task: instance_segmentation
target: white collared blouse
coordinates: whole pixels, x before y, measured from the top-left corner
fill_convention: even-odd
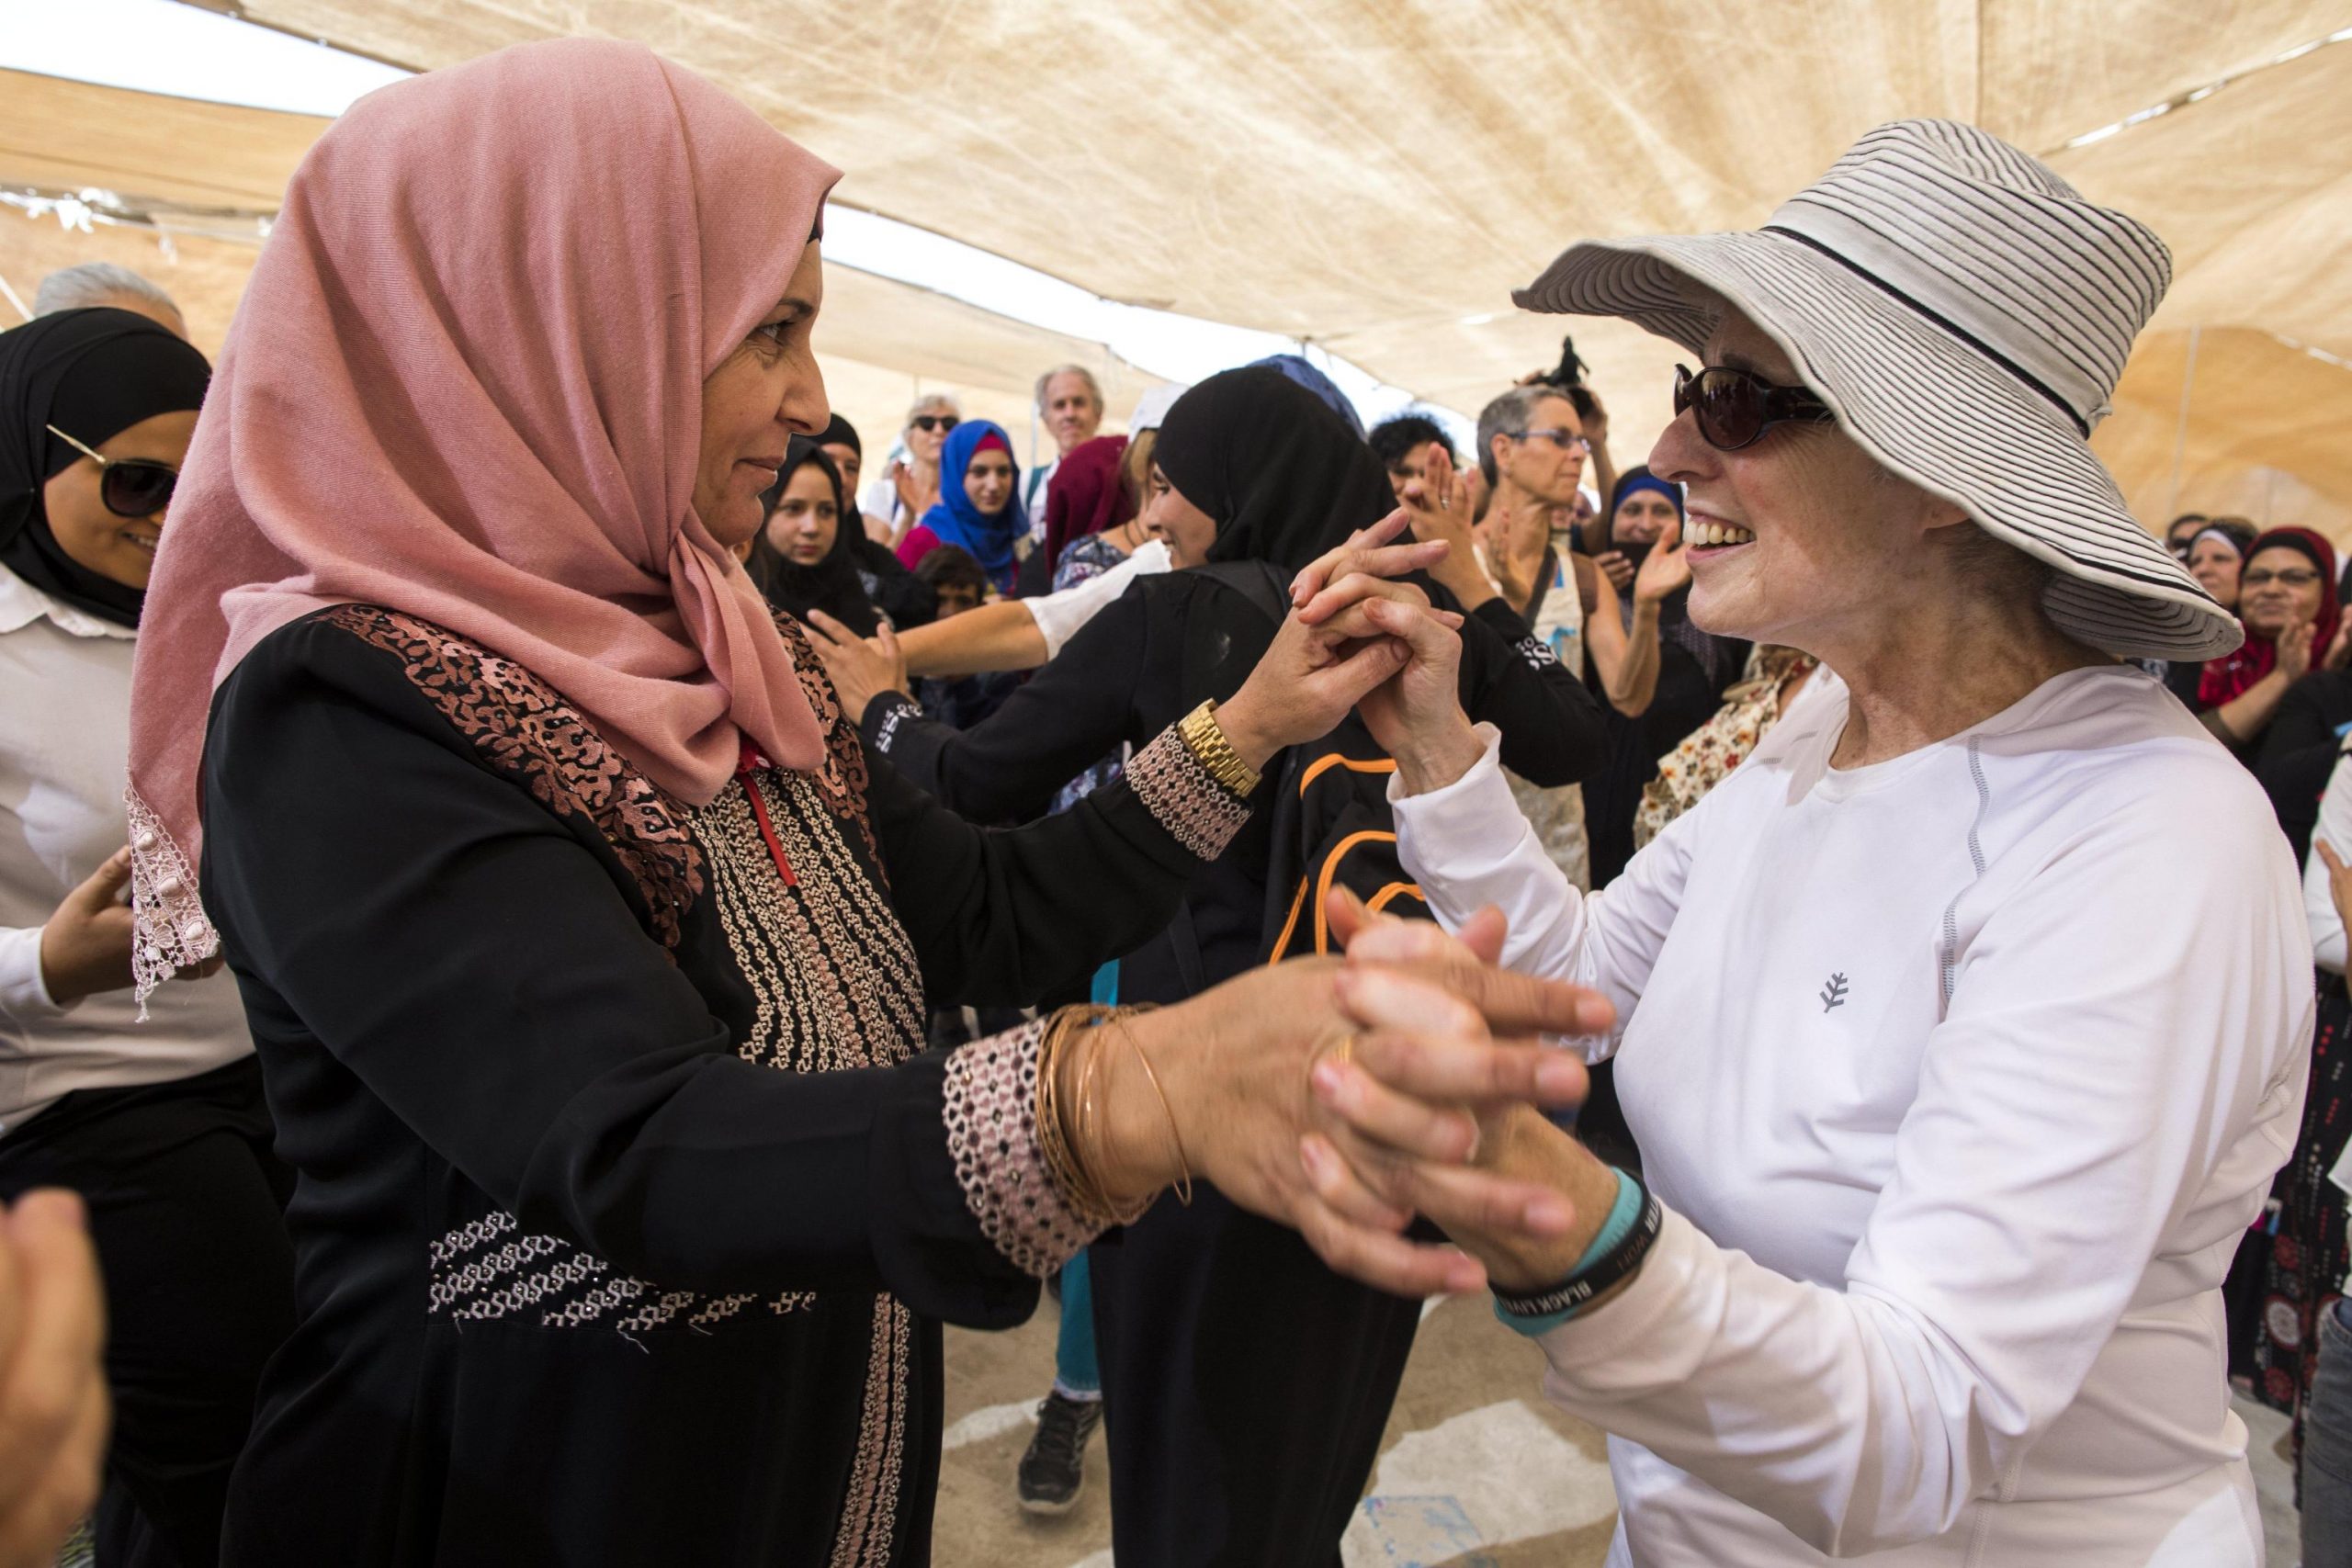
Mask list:
[[[135,633],[62,603],[0,567],[0,1138],[74,1090],[172,1081],[223,1066],[253,1050],[234,980],[225,970],[201,980],[172,982],[153,994],[145,1023],[128,987],[59,1007],[44,984],[39,957],[42,927],[61,901],[126,842],[124,795]]]

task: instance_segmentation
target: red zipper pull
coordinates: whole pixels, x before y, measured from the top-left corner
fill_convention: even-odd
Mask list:
[[[747,736],[741,740],[738,773],[758,826],[784,885],[797,887],[797,879],[773,827],[755,773],[771,766]]]

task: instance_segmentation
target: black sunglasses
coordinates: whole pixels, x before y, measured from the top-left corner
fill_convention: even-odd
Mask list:
[[[1730,452],[1754,445],[1772,424],[1782,423],[1826,423],[1835,420],[1832,411],[1804,388],[1778,386],[1748,372],[1730,367],[1710,367],[1694,373],[1686,366],[1678,365],[1673,398],[1674,412],[1694,412],[1697,431],[1712,447]]]
[[[108,513],[129,519],[145,519],[164,509],[174,495],[179,474],[175,467],[149,459],[107,457],[51,424],[45,427],[51,434],[99,465],[101,474],[100,497]]]
[[[935,429],[944,433],[954,430],[960,422],[959,417],[955,415],[915,415],[910,422],[910,427],[929,433]]]

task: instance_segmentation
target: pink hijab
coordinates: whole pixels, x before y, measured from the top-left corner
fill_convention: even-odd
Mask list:
[[[699,805],[724,787],[746,735],[781,766],[807,770],[821,760],[822,735],[758,590],[692,511],[703,382],[782,297],[838,175],[712,85],[633,44],[571,39],[520,46],[371,93],[343,116],[303,159],[236,315],[193,441],[143,613],[134,675],[129,794],[139,993],[219,948],[198,901],[199,778],[210,692],[260,639],[300,616],[344,602],[379,604],[436,623],[528,668],[558,688],[660,786]]]

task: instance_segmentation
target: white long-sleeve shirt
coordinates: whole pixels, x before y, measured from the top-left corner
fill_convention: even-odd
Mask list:
[[[1171,570],[1171,555],[1165,542],[1156,537],[1146,541],[1112,570],[1067,588],[1014,601],[1029,611],[1046,644],[1049,660],[1097,614],[1122,596],[1137,578]]]
[[[2318,856],[2317,845],[2324,840],[2346,863],[2352,863],[2352,771],[2340,754],[2324,793],[2304,873],[2304,903],[2317,965],[2342,974],[2348,964],[2346,930],[2334,905],[2326,863]]]
[[[1579,898],[1536,847],[1501,781],[1494,752],[1448,789],[1395,801],[1402,860],[1450,926],[1494,901],[1510,917],[1510,964],[1600,987],[1619,1008],[1617,1086],[1667,1224],[1647,1264],[1620,1298],[1544,1336],[1553,1399],[1607,1429],[1622,1513],[1611,1564],[1800,1565],[1855,1555],[1902,1568],[2252,1568],[2263,1555],[2242,1426],[2229,1409],[2220,1280],[2297,1133],[2313,1005],[2310,948],[2290,855],[2253,779],[2154,682],[2114,667],[2068,672],[1964,734],[1865,769],[1828,768],[1849,709],[1842,687],[1794,710],[1740,768],[1595,896]]]
[[[128,987],[59,1007],[45,987],[39,958],[42,928],[61,900],[127,841],[124,801],[134,635],[59,602],[0,567],[0,1138],[72,1090],[172,1081],[210,1070],[252,1052],[234,979],[224,970],[202,980],[171,982],[153,993],[145,1023]]]

